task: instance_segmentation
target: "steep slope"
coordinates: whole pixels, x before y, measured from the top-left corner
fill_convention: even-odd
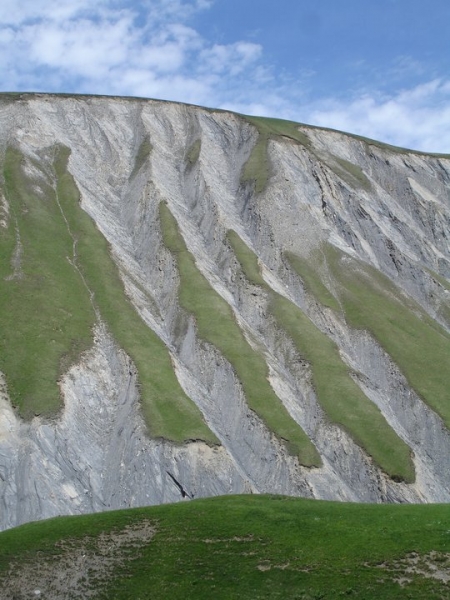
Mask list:
[[[334,131],[151,100],[6,94],[0,99],[1,205],[0,221],[1,283],[0,496],[1,528],[48,516],[173,501],[185,497],[247,492],[272,492],[326,499],[423,502],[449,500],[450,410],[450,158],[401,150]]]

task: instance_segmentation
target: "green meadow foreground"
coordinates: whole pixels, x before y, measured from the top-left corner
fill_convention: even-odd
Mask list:
[[[25,525],[0,534],[0,598],[81,598],[92,597],[106,599],[245,599],[272,598],[295,599],[356,598],[365,599],[417,598],[432,599],[450,598],[450,508],[445,505],[371,505],[334,503],[277,496],[255,496],[222,497],[147,508],[73,517],[64,517]]]

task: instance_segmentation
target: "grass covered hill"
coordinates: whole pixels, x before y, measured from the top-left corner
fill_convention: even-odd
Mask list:
[[[42,598],[175,599],[188,598],[205,599],[332,599],[336,598],[383,599],[435,599],[450,598],[450,512],[446,505],[370,505],[322,502],[287,497],[254,495],[224,497],[139,509],[119,511],[86,516],[64,517],[25,525],[0,534],[0,595],[2,599],[38,597]]]

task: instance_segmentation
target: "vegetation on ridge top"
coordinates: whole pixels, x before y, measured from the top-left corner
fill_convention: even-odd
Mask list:
[[[299,130],[300,124],[291,121],[262,117],[244,116],[246,120],[255,126],[258,132],[258,137],[249,157],[243,168],[241,175],[241,182],[254,181],[255,191],[258,195],[266,188],[270,175],[270,162],[268,154],[268,144],[270,140],[282,137],[290,140],[307,148],[318,161],[323,163],[351,187],[369,190],[371,186],[370,181],[359,166],[347,160],[329,153],[317,153],[307,135]]]
[[[258,138],[249,158],[244,166],[241,176],[241,182],[255,181],[255,193],[261,193],[265,188],[269,179],[270,167],[267,149],[268,142],[272,138],[283,136],[288,138],[307,147],[310,147],[310,141],[307,136],[299,131],[296,123],[284,120],[258,117],[245,116],[244,118],[258,129]]]

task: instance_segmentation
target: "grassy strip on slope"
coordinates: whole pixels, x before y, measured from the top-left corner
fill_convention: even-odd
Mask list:
[[[194,165],[198,160],[200,155],[201,147],[201,140],[197,139],[192,145],[187,152],[186,157],[188,162],[190,166]]]
[[[135,159],[135,163],[132,171],[130,175],[130,180],[137,174],[147,161],[151,153],[152,147],[149,136],[145,136],[140,145],[137,153]]]
[[[344,427],[355,441],[366,450],[376,463],[392,478],[409,482],[414,481],[415,475],[409,447],[401,440],[387,422],[380,411],[364,394],[350,376],[348,367],[342,362],[337,345],[318,329],[312,322],[295,304],[273,291],[265,282],[260,275],[255,255],[235,232],[228,232],[228,238],[242,267],[247,278],[255,284],[264,287],[271,295],[270,309],[280,325],[292,339],[301,355],[310,363],[314,387],[321,405],[331,421]],[[330,299],[336,300],[330,293],[325,293],[323,284],[312,280],[312,271],[307,270],[308,280],[314,290],[318,290],[318,295],[333,304]]]
[[[9,228],[0,232],[0,368],[5,374],[11,399],[22,417],[29,418],[36,414],[53,415],[61,408],[57,379],[92,343],[91,330],[96,318],[86,288],[70,261],[73,255],[73,243],[57,203],[56,194],[43,170],[37,180],[26,175],[22,167],[22,154],[9,146],[6,152],[3,168],[6,195],[10,208]]]
[[[180,386],[175,375],[168,350],[156,334],[145,325],[126,296],[118,270],[110,255],[107,241],[100,233],[91,219],[79,206],[79,192],[72,177],[66,168],[69,149],[62,149],[56,163],[60,201],[71,228],[72,234],[77,238],[77,251],[82,270],[90,289],[94,294],[94,301],[116,340],[132,359],[137,367],[139,376],[142,411],[152,437],[162,437],[177,442],[182,442],[189,439],[200,439],[217,444],[217,438],[206,425],[199,410],[192,400],[188,398]]]
[[[164,243],[176,258],[180,279],[179,301],[182,308],[195,316],[200,337],[215,346],[232,365],[241,383],[249,406],[280,439],[284,440],[290,453],[298,456],[301,463],[308,466],[318,466],[320,460],[314,448],[297,423],[293,420],[276,395],[268,382],[267,366],[262,355],[252,349],[235,320],[230,306],[211,286],[197,268],[193,257],[187,249],[176,222],[167,205],[160,203],[160,217]]]
[[[317,270],[316,266],[307,260],[289,252],[285,252],[285,256],[290,264],[301,278],[305,287],[310,294],[324,306],[330,308],[338,313],[342,310],[338,300],[335,296],[322,281]]]
[[[324,158],[322,159],[327,165],[337,175],[351,186],[356,188],[361,187],[366,190],[370,190],[371,185],[369,180],[362,170],[360,166],[340,157],[334,155],[330,155],[330,159]]]
[[[19,583],[21,573],[30,563],[35,569],[35,589],[39,583],[43,597],[52,597],[51,586],[56,577],[47,577],[48,588],[42,587],[42,563],[56,566],[69,542],[71,548],[95,546],[101,535],[113,537],[128,527],[143,528],[150,522],[156,530],[154,537],[137,550],[131,545],[120,550],[118,558],[123,558],[102,587],[92,577],[90,591],[99,593],[98,597],[122,600],[151,598],[178,600],[186,598],[228,600],[288,599],[300,600],[352,598],[360,600],[390,599],[433,600],[448,598],[448,584],[437,578],[450,573],[450,524],[448,508],[444,505],[376,505],[337,503],[276,496],[253,495],[196,500],[191,502],[75,517],[63,517],[26,525],[0,533],[0,583],[6,594],[13,578]],[[58,573],[70,586],[72,571]],[[73,570],[81,567],[72,560]],[[66,593],[75,591],[68,586]]]
[[[450,428],[450,335],[426,314],[421,307],[405,295],[384,275],[372,267],[345,254],[333,246],[327,245],[325,249],[328,263],[335,278],[341,286],[341,296],[347,320],[355,328],[369,330],[398,366],[407,379],[412,388],[421,396],[423,400],[441,416],[446,425]]]

